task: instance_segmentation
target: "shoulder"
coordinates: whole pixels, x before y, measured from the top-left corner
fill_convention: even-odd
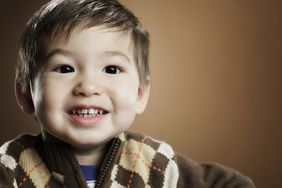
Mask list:
[[[197,187],[212,187],[219,188],[223,187],[228,188],[254,188],[255,186],[250,178],[231,168],[222,165],[217,163],[199,163],[185,156],[180,154],[176,154],[175,157],[176,162],[178,165],[179,173],[180,175],[178,183],[178,187],[185,187],[188,185],[193,186],[197,185]]]
[[[164,156],[169,159],[173,159],[175,154],[172,147],[168,144],[166,142],[155,139],[145,134],[136,133],[130,132],[126,132],[124,135],[124,142],[126,147],[133,147],[138,148],[139,146],[139,150],[150,152],[153,154],[160,154]]]
[[[10,169],[13,170],[16,168],[17,163],[19,160],[24,150],[28,149],[29,148],[33,148],[35,145],[38,138],[38,136],[29,135],[25,134],[26,135],[21,135],[12,140],[8,141],[1,146],[0,147],[0,164],[1,164]]]
[[[154,169],[156,170],[151,171],[152,174],[157,172],[163,175],[164,180],[164,184],[169,184],[169,187],[218,187],[218,188],[222,187],[231,188],[235,187],[240,188],[251,188],[255,187],[251,180],[247,177],[233,169],[224,166],[216,163],[199,163],[181,154],[175,152],[171,146],[165,142],[153,138],[144,134],[141,134],[129,132],[123,135],[123,139],[125,144],[123,153],[134,153],[135,157],[138,153],[139,160],[140,158],[143,163],[145,160],[149,170]]]
[[[40,137],[38,134],[37,136],[28,134],[23,134],[11,140],[4,143],[4,144],[0,146],[0,154],[3,155],[15,155],[22,152],[24,149],[34,147],[37,143],[38,139],[40,139]]]
[[[26,135],[22,135],[12,140],[8,141],[1,146],[0,147],[0,187],[16,187],[15,172],[17,168],[22,152],[27,148],[31,147],[35,144],[36,136]]]

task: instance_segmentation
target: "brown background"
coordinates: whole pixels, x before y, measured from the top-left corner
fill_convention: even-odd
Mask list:
[[[151,34],[152,45],[151,52],[151,64],[153,84],[149,105],[144,115],[138,117],[132,130],[145,132],[156,138],[167,141],[178,151],[198,161],[215,161],[237,169],[252,178],[258,187],[282,187],[281,177],[282,171],[282,153],[281,148],[282,134],[282,89],[281,85],[282,55],[282,4],[277,0],[260,1],[256,0],[217,0],[213,1],[193,0],[121,0],[140,18]],[[0,5],[1,35],[0,49],[1,71],[1,106],[0,111],[1,117],[0,144],[22,132],[37,132],[39,127],[32,117],[23,114],[17,106],[13,92],[14,64],[17,59],[17,41],[25,23],[35,10],[48,0],[31,0],[19,1],[2,0]]]

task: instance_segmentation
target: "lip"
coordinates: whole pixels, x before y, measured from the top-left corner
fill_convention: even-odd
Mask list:
[[[69,118],[74,124],[75,125],[79,127],[92,127],[98,125],[98,123],[102,120],[108,115],[109,111],[102,107],[94,105],[74,105],[76,106],[72,106],[68,112],[68,114],[67,112]],[[94,109],[103,110],[104,112],[103,114],[90,116],[86,116],[74,114],[73,113],[74,110],[80,110],[83,109]]]

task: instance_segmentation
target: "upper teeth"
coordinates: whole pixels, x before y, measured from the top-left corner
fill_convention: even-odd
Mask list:
[[[103,110],[100,110],[91,108],[89,109],[84,109],[74,110],[71,112],[75,115],[101,115],[103,114]]]

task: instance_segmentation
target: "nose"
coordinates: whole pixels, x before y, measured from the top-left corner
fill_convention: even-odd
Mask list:
[[[79,81],[75,86],[73,91],[74,95],[79,96],[83,96],[88,97],[94,95],[101,95],[102,93],[102,87],[100,83],[98,78],[92,78],[88,76],[84,76],[82,80],[81,78]]]

